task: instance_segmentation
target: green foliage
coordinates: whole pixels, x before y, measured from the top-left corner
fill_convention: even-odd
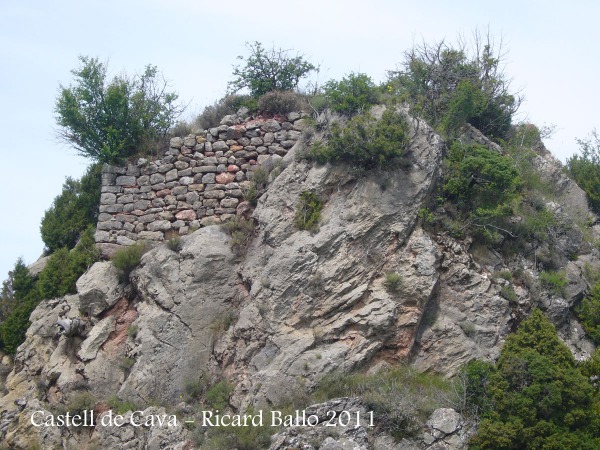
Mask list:
[[[596,213],[600,213],[600,138],[594,128],[590,138],[584,140],[578,139],[577,141],[580,147],[581,155],[576,154],[567,159],[566,169],[570,177],[586,192],[590,206]]]
[[[301,109],[301,102],[302,100],[300,95],[291,91],[271,91],[264,94],[258,99],[258,107],[260,111],[276,114],[285,114],[293,111],[297,111]]]
[[[509,301],[509,303],[513,304],[517,302],[518,301],[518,297],[512,286],[508,285],[506,285],[501,288],[500,292],[500,296]]]
[[[136,360],[134,358],[125,356],[125,357],[121,358],[120,362],[119,363],[119,367],[125,374],[129,374],[129,373],[135,364]]]
[[[39,303],[40,299],[34,279],[29,272],[20,257],[15,264],[14,269],[9,273],[9,277],[3,284],[1,303],[2,303],[2,317],[0,320],[0,343],[2,347],[7,353],[14,354],[20,344],[24,341],[26,331],[30,324],[29,319],[31,313]]]
[[[127,334],[131,339],[135,339],[136,338],[139,331],[139,327],[136,325],[130,324],[127,328]]]
[[[398,438],[412,435],[417,432],[430,413],[437,408],[453,406],[453,387],[451,382],[433,374],[419,373],[414,369],[409,367],[399,366],[386,371],[381,371],[373,375],[357,374],[333,374],[323,377],[313,395],[313,399],[320,402],[339,397],[361,397],[370,410],[374,411],[375,424],[379,430],[387,432]]]
[[[111,260],[114,266],[119,272],[119,278],[121,282],[127,281],[132,270],[140,264],[143,254],[149,250],[148,245],[143,241],[139,241],[134,244],[116,251]]]
[[[379,121],[368,114],[362,114],[354,117],[343,127],[336,123],[332,124],[331,135],[326,143],[315,143],[311,149],[310,156],[320,163],[331,162],[346,162],[357,168],[366,169],[381,168],[385,166],[392,166],[401,162],[404,155],[404,151],[409,142],[408,129],[408,123],[402,115],[388,109],[383,114]]]
[[[254,171],[253,170],[249,188],[244,192],[244,197],[251,205],[256,206],[259,198],[265,191],[267,187],[268,183],[269,174],[268,170],[264,167],[260,167]]]
[[[186,396],[186,401],[198,401],[202,396],[205,392],[207,387],[207,384],[204,373],[196,379],[186,380],[184,388]]]
[[[40,229],[42,239],[46,245],[47,251],[51,253],[63,247],[73,248],[80,236],[88,226],[95,226],[97,219],[100,200],[101,180],[101,164],[92,164],[79,181],[68,177],[64,183],[62,193],[54,199],[52,206],[46,211],[42,220]]]
[[[124,74],[114,77],[110,82],[107,78],[107,66],[95,58],[80,56],[81,66],[72,71],[76,84],[68,87],[61,86],[59,95],[56,101],[57,124],[61,127],[59,135],[63,140],[72,145],[84,156],[99,162],[115,163],[140,151],[142,146],[155,142],[164,137],[182,111],[181,107],[176,104],[177,94],[167,91],[168,83],[158,72],[155,66],[148,65],[141,75],[131,78]]]
[[[169,249],[178,254],[182,247],[181,239],[179,236],[175,236],[167,240],[166,244]]]
[[[81,415],[86,410],[92,410],[97,402],[94,396],[87,392],[76,392],[66,406],[66,410],[71,413],[71,416],[76,415]]]
[[[224,224],[224,228],[231,237],[230,241],[230,245],[234,253],[239,256],[244,254],[253,235],[255,230],[255,225],[253,219],[246,219],[242,217],[236,217]]]
[[[228,83],[229,92],[234,93],[242,89],[247,88],[255,99],[269,92],[278,90],[285,91],[296,89],[301,79],[306,77],[312,71],[318,68],[299,55],[292,57],[289,50],[277,49],[265,50],[260,42],[245,44],[250,53],[248,57],[241,56],[237,58],[245,62],[244,66],[235,66],[233,72],[234,79]]]
[[[494,372],[495,368],[491,363],[478,360],[471,360],[463,369],[463,376],[465,380],[465,397],[466,403],[464,406],[464,412],[471,417],[478,418],[490,411],[492,407],[489,389],[490,375]]]
[[[403,280],[401,275],[395,272],[391,272],[386,274],[385,278],[384,285],[388,292],[397,292],[401,288],[403,284]]]
[[[512,281],[513,277],[512,271],[508,270],[504,270],[502,271],[495,272],[492,276],[492,280],[493,278],[494,280],[499,278],[503,279],[507,281]]]
[[[479,429],[470,444],[470,449],[537,449],[542,448],[594,449],[600,445],[600,431],[597,418],[598,400],[594,395],[594,389],[587,378],[576,364],[572,353],[559,338],[553,326],[537,308],[521,325],[516,333],[508,337],[494,368],[480,366],[470,378],[469,387],[474,404],[483,414]]]
[[[473,122],[485,107],[485,98],[482,92],[472,80],[464,79],[459,82],[454,91],[450,94],[448,104],[447,110],[440,120],[440,128],[446,136],[451,136],[457,133],[459,129],[463,124]]]
[[[300,195],[294,221],[296,227],[301,230],[315,231],[318,229],[318,225],[323,207],[323,202],[315,192],[307,191],[303,191]]]
[[[265,423],[261,426],[212,427],[208,431],[208,436],[206,440],[200,443],[203,449],[212,450],[232,449],[243,450],[248,450],[265,449],[269,448],[271,434],[275,432],[275,429],[269,425],[268,420],[265,419]],[[263,417],[270,417],[270,412],[263,409]],[[245,412],[251,415],[255,414],[254,410],[250,409]]]
[[[539,278],[543,286],[550,290],[552,292],[557,295],[564,295],[564,290],[568,282],[566,278],[566,273],[563,271],[544,271],[540,273]]]
[[[116,395],[112,395],[107,401],[109,408],[113,410],[117,414],[123,415],[129,411],[135,411],[139,409],[137,405],[134,402],[126,400],[122,400]]]
[[[589,294],[581,302],[578,308],[575,310],[577,315],[580,320],[585,331],[589,338],[593,340],[596,345],[600,345],[600,283],[595,283]]]
[[[251,111],[256,110],[258,107],[257,100],[247,95],[227,95],[213,104],[206,106],[201,114],[196,119],[194,123],[198,127],[202,129],[207,129],[217,127],[224,116],[234,114],[242,107],[246,107]]]
[[[214,384],[207,389],[205,395],[205,401],[208,406],[213,409],[221,411],[225,410],[229,404],[229,399],[233,391],[233,387],[227,380],[223,380],[215,384]]]
[[[379,98],[377,88],[370,77],[365,74],[357,74],[351,73],[340,81],[331,80],[324,85],[323,90],[332,111],[338,112],[345,115],[351,116],[359,113],[365,111],[368,107],[377,103]]]
[[[443,41],[430,45],[424,43],[406,52],[402,70],[389,72],[388,86],[397,96],[408,101],[412,106],[413,111],[422,116],[433,126],[439,126],[447,133],[452,134],[455,128],[469,122],[485,134],[493,138],[504,138],[509,133],[512,117],[520,103],[520,99],[511,94],[509,89],[510,81],[502,71],[502,51],[501,46],[496,50],[491,36],[485,36],[475,33],[473,43],[469,46],[463,41],[456,46],[451,46]]]
[[[465,146],[456,141],[451,147],[449,156],[446,161],[446,172],[444,178],[443,191],[447,198],[455,203],[464,216],[468,217],[467,225],[471,224],[479,228],[480,232],[492,236],[505,219],[513,213],[513,206],[520,198],[519,192],[521,183],[519,175],[510,158],[499,153],[479,145]]]
[[[95,245],[94,236],[94,228],[90,225],[83,234],[74,249],[70,250],[64,247],[58,250],[51,255],[43,271],[40,273],[37,285],[40,297],[44,299],[49,299],[71,294],[76,293],[76,280],[95,262],[99,259],[99,253]]]

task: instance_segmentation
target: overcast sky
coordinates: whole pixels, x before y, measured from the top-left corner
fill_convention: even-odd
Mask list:
[[[109,62],[110,72],[139,73],[147,63],[156,64],[185,102],[191,102],[186,116],[192,117],[224,94],[237,56],[246,54],[245,42],[261,41],[264,45],[296,50],[321,67],[319,82],[341,77],[351,71],[368,73],[376,82],[385,80],[386,70],[394,69],[414,42],[435,42],[444,38],[453,41],[458,34],[470,35],[475,28],[490,30],[508,49],[506,72],[514,79],[512,86],[525,96],[518,119],[557,126],[557,133],[545,144],[561,161],[577,151],[576,137],[586,137],[598,124],[597,108],[600,104],[598,47],[600,43],[599,6],[591,1],[465,1],[340,0],[260,1],[141,0],[63,1],[0,0],[0,194],[3,210],[0,221],[0,281],[21,255],[28,264],[34,262],[44,249],[39,234],[40,219],[60,190],[66,176],[81,177],[89,162],[55,139],[54,104],[60,83],[67,85],[71,82],[70,70],[78,66],[78,55],[90,55]]]

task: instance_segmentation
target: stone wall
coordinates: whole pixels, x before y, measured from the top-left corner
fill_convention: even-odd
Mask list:
[[[105,165],[103,169],[99,220],[95,237],[97,243],[104,244],[104,251],[115,245],[129,245],[138,240],[161,241],[175,235],[187,234],[192,229],[224,221],[249,209],[248,203],[244,201],[244,191],[249,187],[253,172],[261,165],[272,164],[281,159],[299,138],[304,124],[303,114],[294,112],[283,116],[261,116],[241,117],[234,115],[224,117],[220,126],[181,138],[171,138],[169,148],[161,153],[158,158],[141,158],[125,167]]]

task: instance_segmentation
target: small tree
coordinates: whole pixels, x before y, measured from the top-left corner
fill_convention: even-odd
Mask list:
[[[368,75],[359,73],[351,73],[340,81],[331,80],[324,85],[324,93],[329,102],[330,108],[334,111],[348,115],[353,115],[363,111],[368,107],[378,102],[378,94],[377,89],[373,81]]]
[[[425,43],[416,46],[405,54],[405,59],[400,70],[389,72],[389,88],[411,103],[413,110],[424,117],[434,126],[440,126],[446,134],[465,123],[470,123],[485,134],[496,139],[506,137],[510,129],[512,117],[519,107],[521,99],[510,91],[510,80],[503,72],[503,56],[502,45],[496,45],[489,33],[484,36],[475,31],[472,42],[468,44],[461,38],[456,46],[448,45],[444,40],[432,45]]]
[[[72,71],[76,84],[68,87],[60,86],[60,92],[56,102],[57,123],[61,128],[58,133],[59,138],[72,145],[84,156],[100,162],[113,163],[136,153],[142,145],[154,142],[165,136],[183,110],[176,102],[178,95],[167,91],[168,83],[158,72],[155,66],[148,65],[141,75],[131,78],[124,74],[114,77],[110,82],[107,78],[107,66],[94,58],[80,56],[81,66]]]
[[[63,247],[70,249],[75,246],[80,236],[89,225],[95,226],[97,219],[100,199],[101,181],[101,164],[92,164],[79,181],[68,177],[64,183],[62,193],[54,199],[52,206],[46,211],[42,220],[40,229],[42,239],[46,246],[47,251],[51,253]]]
[[[590,206],[596,213],[600,213],[600,139],[596,130],[592,130],[590,138],[584,140],[576,139],[581,149],[581,155],[576,154],[567,159],[566,169],[568,173],[587,194]]]
[[[235,79],[227,84],[231,94],[247,88],[252,96],[256,98],[268,92],[276,90],[293,90],[297,88],[301,79],[306,77],[312,71],[319,69],[299,55],[292,57],[289,50],[277,49],[266,50],[259,41],[253,44],[249,43],[245,44],[250,52],[249,57],[237,56],[241,60],[246,62],[244,66],[234,66],[233,75]]]

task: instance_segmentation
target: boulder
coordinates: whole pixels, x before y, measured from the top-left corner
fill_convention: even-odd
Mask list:
[[[92,316],[97,316],[105,310],[116,303],[122,296],[123,292],[122,288],[119,284],[117,272],[111,262],[97,262],[83,275],[77,280],[76,285],[79,296],[80,308],[81,313]]]

